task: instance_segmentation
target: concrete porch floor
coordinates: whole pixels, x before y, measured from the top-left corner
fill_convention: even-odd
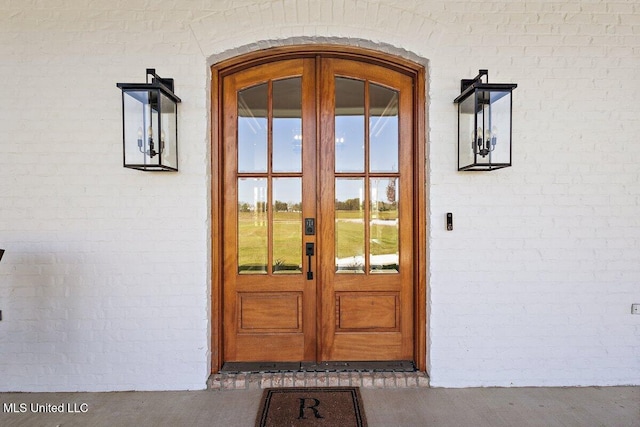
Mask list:
[[[625,426],[640,427],[640,387],[585,387],[581,388],[480,388],[458,389],[429,388],[385,389],[360,389],[369,426],[471,426],[476,427],[495,426]],[[5,426],[254,426],[262,390],[248,390],[222,391],[134,392],[88,393],[0,393],[0,425]],[[64,413],[32,413],[32,403],[43,409],[63,405]],[[10,413],[11,407],[19,411],[24,408],[26,412]]]

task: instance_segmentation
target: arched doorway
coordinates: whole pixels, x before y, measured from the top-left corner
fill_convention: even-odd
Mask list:
[[[421,371],[425,366],[426,281],[424,177],[424,68],[410,62],[364,50],[315,46],[280,48],[233,59],[212,67],[213,144],[212,181],[213,276],[212,297],[212,368],[215,373],[225,361],[332,361],[413,360]]]

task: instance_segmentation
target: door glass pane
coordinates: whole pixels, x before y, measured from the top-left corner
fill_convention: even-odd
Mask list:
[[[397,273],[399,269],[399,253],[398,232],[399,228],[398,215],[398,195],[397,178],[370,178],[370,187],[370,269],[370,273]]]
[[[280,274],[301,273],[302,269],[302,190],[300,178],[278,178],[273,180],[273,274]]]
[[[364,179],[358,178],[336,178],[335,183],[335,237],[336,271],[340,273],[364,273],[364,242],[365,238],[363,197],[364,193]]]
[[[238,172],[267,172],[267,115],[268,85],[265,83],[238,92]]]
[[[365,111],[364,106],[364,81],[343,78],[335,78],[335,172],[364,172],[364,145],[365,141],[364,128]]]
[[[274,172],[301,172],[302,131],[301,82],[301,77],[273,81],[273,124],[273,142],[272,167]]]
[[[370,108],[369,130],[370,150],[370,171],[375,172],[398,172],[398,92],[375,84],[370,84],[369,90]]]
[[[266,202],[267,194],[267,180],[263,178],[239,178],[238,183],[238,222],[237,226],[238,238],[238,274],[266,274],[267,270],[268,244],[267,246],[268,227],[267,206]]]

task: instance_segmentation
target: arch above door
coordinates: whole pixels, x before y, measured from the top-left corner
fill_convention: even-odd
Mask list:
[[[404,259],[405,268],[411,270],[409,275],[402,275],[410,278],[409,295],[396,296],[392,290],[383,288],[379,277],[373,289],[380,298],[367,297],[363,299],[355,298],[356,294],[347,287],[341,292],[324,295],[324,302],[318,302],[318,312],[324,311],[326,319],[326,313],[332,310],[334,297],[337,305],[351,306],[353,310],[362,311],[367,304],[392,304],[396,299],[411,303],[410,318],[388,316],[387,323],[380,325],[382,333],[390,334],[402,327],[404,331],[409,331],[411,340],[409,353],[419,370],[426,370],[426,274],[427,270],[426,237],[425,125],[425,72],[424,67],[408,60],[370,50],[350,47],[312,45],[310,46],[291,46],[274,48],[242,55],[212,66],[211,102],[212,110],[211,140],[212,166],[211,184],[212,258],[211,336],[212,372],[218,372],[225,360],[225,347],[236,346],[235,340],[225,340],[225,335],[229,338],[229,323],[241,323],[233,320],[234,316],[242,316],[242,303],[247,311],[244,315],[258,324],[262,320],[256,315],[262,311],[258,305],[261,301],[268,301],[272,308],[304,306],[306,302],[303,291],[298,292],[294,299],[282,291],[274,297],[263,293],[254,298],[246,289],[232,298],[225,299],[225,280],[239,269],[232,259],[238,253],[238,244],[234,240],[239,228],[235,226],[229,228],[230,223],[239,212],[234,206],[239,203],[238,191],[228,191],[230,183],[250,179],[261,179],[266,182],[280,178],[296,179],[296,173],[284,173],[281,178],[277,173],[272,176],[270,170],[263,175],[248,172],[237,176],[237,166],[230,174],[228,164],[237,161],[237,152],[225,148],[225,140],[229,147],[229,138],[237,133],[237,129],[229,126],[229,119],[237,123],[238,117],[238,107],[227,92],[225,101],[224,83],[229,84],[229,77],[250,75],[254,82],[259,81],[248,70],[268,69],[277,70],[279,63],[286,67],[294,63],[307,64],[306,69],[311,70],[313,85],[319,85],[322,78],[322,64],[331,64],[338,60],[343,64],[351,64],[353,69],[369,66],[377,70],[378,80],[385,81],[387,73],[393,80],[393,75],[406,76],[401,79],[408,79],[409,84],[403,84],[405,95],[410,97],[410,112],[412,119],[404,133],[411,138],[409,150],[411,155],[404,154],[405,161],[410,161],[407,165],[411,171],[408,178],[400,178],[399,171],[397,177],[394,173],[364,172],[362,176],[350,172],[323,177],[324,183],[339,182],[356,181],[361,178],[362,182],[367,183],[374,178],[385,179],[390,182],[394,179],[411,179],[404,184],[410,191],[410,208],[410,212],[404,212],[404,235],[412,235],[409,245],[402,253],[410,255],[410,259]],[[306,134],[310,129],[319,142],[323,138],[327,140],[327,135],[321,135],[323,123],[319,122],[322,114],[322,99],[318,99],[309,111],[318,119],[305,132],[305,138],[309,139]],[[365,328],[364,320],[345,316],[345,322],[350,324],[352,329]],[[324,273],[327,277],[330,270],[327,266],[337,254],[324,257]],[[317,161],[321,161],[322,154],[305,159],[316,170]],[[333,215],[331,221],[324,220],[323,230],[334,230],[335,221]],[[327,200],[323,201],[318,198],[317,209],[327,209],[333,212],[334,207],[328,208]],[[274,328],[265,327],[250,332],[257,336],[258,332],[274,333]],[[318,320],[318,325],[313,325],[319,336],[324,334],[322,322]],[[299,318],[300,322],[310,324],[309,316],[300,314]],[[264,275],[271,275],[275,267],[267,266]],[[247,337],[247,331],[239,331],[240,342]],[[262,343],[280,337],[276,334],[266,337]],[[293,325],[292,334],[304,328],[297,324]],[[353,334],[356,340],[364,341],[363,334]],[[272,212],[265,207],[265,218],[271,218]],[[320,295],[326,292],[319,288],[312,293]],[[272,246],[264,250],[272,258]],[[344,328],[340,333],[344,334],[356,331]],[[367,227],[363,235],[370,237],[371,231]],[[372,206],[367,195],[362,201],[366,200],[366,206]],[[334,354],[347,354],[350,358],[352,353],[339,351]],[[336,330],[335,320],[323,323],[333,324],[332,328]],[[373,217],[369,216],[362,219],[371,223]],[[329,354],[326,348],[316,354]],[[268,86],[269,94],[273,90],[270,83],[264,83]],[[237,353],[226,351],[226,358]],[[369,192],[369,184],[363,184],[365,191]],[[362,208],[367,216],[371,208]],[[308,346],[309,339],[304,338],[303,342]],[[246,280],[245,273],[238,283]],[[370,262],[366,261],[366,269],[370,268]],[[320,267],[320,263],[313,262],[315,267]],[[269,76],[265,76],[264,81],[269,82]],[[337,135],[331,134],[329,142]],[[273,67],[263,67],[268,64],[274,64]],[[300,172],[300,178],[308,174]],[[265,194],[271,194],[271,190],[265,190]],[[367,243],[365,252],[369,250],[369,243]],[[330,195],[330,204],[335,195]],[[370,96],[367,88],[366,100]],[[311,270],[311,258],[309,258],[309,267]],[[233,330],[237,331],[239,327],[235,325]],[[365,154],[367,163],[370,158]],[[270,237],[274,231],[268,231]],[[224,233],[231,234],[231,239]],[[332,301],[330,306],[326,300]],[[333,339],[325,341],[333,343]],[[323,212],[318,212],[321,218]],[[232,246],[227,245],[232,240]],[[283,343],[288,341],[280,339]]]

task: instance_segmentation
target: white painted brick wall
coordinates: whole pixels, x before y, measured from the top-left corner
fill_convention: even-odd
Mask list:
[[[300,43],[340,43],[375,47],[429,63],[428,125],[429,249],[429,372],[434,386],[585,385],[640,384],[640,316],[630,315],[630,304],[640,301],[640,165],[640,5],[634,1],[449,1],[283,0],[174,2],[61,0],[55,2],[3,0],[0,4],[0,205],[0,247],[7,250],[0,266],[0,391],[171,389],[204,388],[209,368],[210,269],[209,228],[209,64],[232,55],[270,46]],[[119,81],[143,81],[146,67],[155,67],[160,75],[175,78],[180,104],[180,173],[150,174],[122,169]],[[459,91],[459,79],[474,77],[480,68],[489,68],[491,81],[518,82],[514,97],[514,167],[490,173],[456,173],[456,109],[452,101]],[[444,231],[444,213],[454,212],[454,232]]]

